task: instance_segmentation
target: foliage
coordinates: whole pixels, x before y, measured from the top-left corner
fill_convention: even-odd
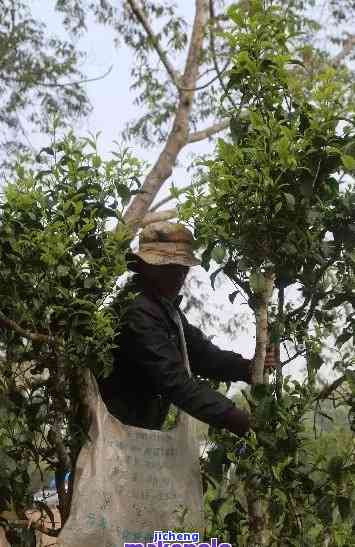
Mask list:
[[[231,9],[230,14],[236,25],[236,30],[228,36],[235,51],[229,85],[230,92],[242,93],[244,109],[236,111],[231,120],[231,143],[220,138],[216,158],[206,163],[209,168],[209,195],[204,197],[203,191],[197,192],[187,206],[196,223],[198,234],[204,242],[209,242],[208,255],[216,245],[227,246],[231,260],[235,263],[238,273],[271,265],[278,273],[279,282],[286,286],[290,281],[301,280],[305,272],[322,266],[330,259],[335,262],[342,252],[352,261],[351,253],[355,241],[354,228],[354,195],[350,186],[344,192],[340,192],[339,185],[346,175],[354,172],[355,158],[354,108],[351,83],[346,69],[337,71],[329,67],[314,80],[310,94],[305,98],[300,83],[300,75],[291,73],[288,66],[302,64],[299,60],[293,58],[287,44],[289,33],[286,21],[273,10],[247,19],[236,9]],[[325,240],[325,235],[333,232],[334,243]],[[269,34],[270,26],[274,29],[273,40]],[[259,282],[256,278],[250,281],[255,285]]]
[[[1,65],[0,90],[1,111],[0,124],[5,137],[2,143],[2,160],[6,163],[11,163],[12,157],[7,157],[20,150],[25,151],[28,147],[28,128],[48,132],[50,128],[52,115],[59,115],[64,126],[80,116],[88,113],[89,107],[88,98],[79,82],[83,79],[79,66],[83,59],[83,54],[69,41],[49,34],[44,24],[34,18],[27,0],[3,0],[1,4],[0,17],[0,61]]]
[[[216,158],[206,162],[209,172],[209,193],[194,189],[181,209],[183,218],[193,218],[197,236],[207,247],[202,259],[207,269],[212,256],[220,263],[223,271],[248,294],[251,307],[263,286],[263,269],[272,269],[276,275],[276,286],[283,289],[296,281],[303,286],[304,303],[275,326],[275,341],[280,339],[284,328],[298,330],[298,342],[304,342],[303,333],[312,317],[324,324],[333,320],[332,310],[348,301],[353,306],[355,221],[355,197],[348,175],[353,174],[355,158],[354,107],[351,94],[352,84],[344,68],[338,71],[329,67],[312,81],[309,94],[300,94],[300,76],[288,68],[301,63],[289,49],[288,21],[273,7],[266,12],[258,11],[248,19],[235,8],[229,11],[236,24],[235,32],[227,35],[235,50],[229,86],[231,93],[241,93],[244,98],[242,112],[239,107],[231,119],[231,141],[219,140]],[[348,315],[349,324],[338,340],[341,344],[351,337],[353,316],[352,311]],[[336,273],[336,287],[326,278],[325,273],[333,268]],[[269,28],[274,28],[274,40],[270,40]],[[321,301],[323,309],[316,310]]]
[[[96,139],[77,139],[70,133],[66,138],[42,150],[33,167],[27,169],[19,162],[15,174],[5,187],[1,205],[0,255],[1,259],[0,279],[1,307],[0,318],[1,370],[0,393],[0,436],[2,468],[0,509],[11,506],[21,513],[28,502],[29,470],[35,465],[40,473],[44,463],[55,470],[59,491],[63,475],[72,465],[83,438],[81,406],[82,402],[82,370],[89,368],[98,374],[107,374],[111,368],[111,353],[119,327],[120,312],[126,303],[121,299],[121,308],[110,307],[117,279],[126,270],[125,253],[129,247],[130,231],[121,221],[115,230],[110,230],[110,220],[119,221],[130,196],[139,191],[140,163],[125,149],[112,153],[112,158],[104,161],[97,153]]]
[[[204,256],[206,266],[212,254],[224,269],[231,256],[233,260],[229,274],[241,290],[249,290],[250,304],[262,284],[261,265],[276,264],[280,292],[296,280],[301,283],[303,301],[297,310],[287,303],[285,311],[271,313],[274,340],[306,344],[310,377],[322,364],[321,348],[340,312],[344,323],[336,337],[340,351],[353,334],[353,231],[354,203],[351,187],[345,192],[337,186],[337,175],[353,172],[351,73],[331,66],[329,53],[317,50],[317,40],[325,31],[311,19],[310,8],[318,2],[271,2],[284,10],[278,20],[277,11],[263,12],[261,22],[258,3],[240,2],[243,18],[234,7],[227,18],[222,10],[229,2],[220,1],[213,15],[211,1],[204,45],[200,52],[198,84],[185,134],[218,117],[230,116],[234,145],[228,140],[220,144],[220,157],[228,176],[243,184],[237,169],[255,162],[250,171],[251,186],[238,187],[243,206],[253,206],[237,224],[229,211],[228,193],[217,169],[221,192],[217,224],[202,193],[195,207],[201,242],[211,237],[213,243]],[[2,489],[6,503],[12,502],[20,512],[27,494],[28,461],[55,466],[60,495],[62,469],[71,466],[83,436],[77,420],[82,361],[97,371],[109,367],[109,355],[118,318],[106,303],[114,290],[115,277],[125,270],[124,255],[130,238],[123,226],[114,234],[107,231],[107,221],[120,205],[125,206],[138,187],[139,167],[126,153],[104,163],[97,155],[94,142],[90,153],[84,151],[83,143],[71,138],[44,151],[51,161],[48,169],[20,169],[4,197],[0,243],[2,263],[0,291],[5,306],[1,318],[3,357],[1,432],[4,444]],[[306,542],[296,514],[306,507],[310,509],[309,521],[302,512],[303,530],[312,528],[315,518],[323,524],[318,537],[307,544],[330,539],[334,545],[347,545],[337,526],[349,526],[344,498],[350,483],[342,461],[331,466],[344,478],[340,482],[324,467],[330,489],[323,506],[336,508],[331,529],[316,508],[325,490],[309,494],[298,456],[303,451],[302,421],[312,400],[318,395],[313,379],[309,386],[282,390],[280,385],[248,398],[259,408],[260,426],[247,442],[246,450],[228,436],[217,437],[218,442],[229,449],[232,465],[240,464],[246,484],[253,479],[253,467],[273,490],[270,533],[279,535],[288,523],[298,545]],[[54,7],[63,14],[65,27],[75,33],[83,31],[90,10],[100,23],[116,28],[118,38],[136,53],[132,77],[142,116],[126,130],[127,138],[141,139],[146,146],[165,141],[182,92],[180,64],[188,44],[188,22],[170,2],[139,2],[154,28],[155,37],[144,31],[129,2],[57,0]],[[18,45],[7,52],[13,61],[8,79],[15,90],[11,105],[22,108],[21,99],[33,122],[39,121],[29,97],[43,98],[49,113],[69,105],[71,114],[83,104],[79,85],[57,87],[58,77],[75,75],[77,54],[73,49],[52,42],[54,54],[44,59],[44,37],[33,20],[17,28],[19,43],[10,32],[13,6],[23,9],[23,4],[8,3],[5,26],[6,44]],[[223,523],[213,522],[212,530],[246,540],[246,523],[234,488],[232,516]],[[331,3],[332,22],[351,16],[355,7],[347,0]],[[354,359],[350,349],[340,356],[337,367],[344,374]],[[37,58],[18,46],[28,38],[20,33],[21,28],[38,48]],[[344,384],[351,386],[342,403],[353,404],[354,378],[346,372]],[[174,79],[167,75],[162,60],[169,53],[174,62]],[[197,211],[201,209],[211,212],[209,233]],[[46,61],[35,66],[43,80],[33,80],[32,65],[35,58]],[[336,107],[351,120],[335,124]],[[289,515],[288,492],[300,506]],[[234,238],[244,243],[243,256],[232,246]],[[271,454],[270,445],[276,438],[281,454]],[[291,219],[304,229],[290,235]],[[164,51],[157,66],[156,38]],[[214,515],[223,507],[217,496],[212,507]],[[17,66],[23,69],[16,82],[10,81]],[[262,46],[267,57],[250,58]],[[303,489],[300,494],[293,483],[295,472]],[[265,495],[265,486],[256,482],[256,494]],[[284,24],[292,43],[292,55],[288,50]],[[255,248],[249,245],[247,230],[254,238]],[[288,433],[297,434],[288,448]],[[10,108],[11,124],[15,124],[15,110]],[[277,231],[271,239],[263,228]],[[334,243],[328,243],[327,232],[333,233]],[[323,164],[332,159],[329,174]],[[65,426],[70,436],[61,438]],[[297,180],[305,182],[302,193]],[[271,109],[262,98],[271,99]],[[58,57],[64,62],[53,66]],[[245,88],[246,81],[254,95]]]
[[[267,505],[268,533],[268,546],[311,546],[324,545],[324,539],[329,535],[332,545],[350,546],[353,537],[354,471],[354,456],[353,439],[346,427],[346,421],[341,420],[341,425],[333,426],[314,440],[313,433],[313,417],[314,395],[307,386],[291,382],[287,378],[284,385],[285,394],[281,400],[274,397],[271,385],[255,394],[260,403],[254,433],[246,440],[237,442],[231,435],[213,432],[211,438],[214,442],[214,447],[209,453],[208,459],[203,462],[206,511],[209,524],[207,537],[220,537],[234,545],[250,546],[250,522],[248,504],[245,487],[252,473],[258,485],[259,494]],[[332,409],[328,409],[330,416],[329,422],[336,415]]]
[[[169,125],[176,111],[178,101],[179,91],[161,63],[156,62],[157,58],[152,37],[146,33],[141,23],[132,11],[131,2],[124,0],[118,3],[110,0],[100,1],[93,0],[90,4],[90,8],[98,23],[114,28],[118,47],[123,43],[133,51],[136,60],[131,72],[132,82],[132,90],[136,93],[135,103],[142,111],[138,118],[127,125],[125,132],[125,138],[139,140],[142,146],[149,147],[153,144],[165,142],[169,132]],[[228,70],[230,66],[232,49],[223,37],[223,31],[230,29],[230,21],[225,14],[226,8],[233,3],[229,0],[210,1],[206,5],[209,22],[206,26],[205,46],[201,52],[199,77],[190,120],[191,130],[195,130],[204,123],[208,124],[215,118],[227,115],[231,105],[227,100],[221,109],[221,100],[228,82]],[[293,26],[303,33],[299,38],[304,47],[304,57],[312,69],[317,66],[322,58],[317,46],[320,39],[327,52],[334,50],[332,43],[340,44],[347,36],[347,28],[344,24],[344,12],[349,20],[354,17],[355,9],[353,3],[346,0],[339,0],[326,10],[326,20],[317,21],[320,11],[324,10],[323,0],[289,1],[282,0],[275,2],[293,22]],[[179,6],[171,2],[158,0],[150,1],[136,2],[142,9],[165,55],[171,59],[178,76],[181,77],[182,58],[186,56],[191,22],[186,10],[182,11]],[[81,0],[57,0],[56,7],[63,16],[66,27],[78,34],[85,32],[90,11]],[[249,2],[241,1],[240,6],[248,6]]]
[[[236,482],[221,496],[222,475],[213,475],[218,484],[210,500],[212,536],[218,535],[237,545],[323,545],[326,538],[330,545],[350,545],[353,532],[351,493],[353,489],[354,453],[351,446],[341,454],[321,460],[311,457],[309,444],[305,434],[305,417],[324,399],[332,395],[339,383],[322,391],[317,385],[316,376],[324,361],[321,350],[333,333],[339,349],[353,337],[354,289],[355,196],[352,183],[355,164],[355,117],[352,76],[344,69],[325,65],[311,75],[304,66],[295,36],[294,16],[289,17],[275,4],[256,0],[248,4],[248,9],[235,5],[227,11],[234,26],[225,36],[234,53],[227,91],[232,101],[239,101],[231,115],[229,139],[219,139],[215,157],[205,162],[209,178],[208,191],[192,189],[181,209],[182,219],[192,219],[196,234],[205,248],[203,262],[207,270],[212,257],[219,262],[220,268],[235,284],[237,289],[246,293],[257,320],[267,272],[273,272],[278,290],[278,305],[269,310],[269,331],[272,342],[293,344],[293,355],[305,354],[309,377],[304,385],[282,381],[281,375],[270,385],[255,385],[246,396],[253,418],[253,432],[248,436],[242,449],[237,441],[228,435],[215,434],[217,449],[211,452],[207,465],[207,476],[213,462],[225,463],[224,474],[234,463]],[[355,362],[350,348],[337,364],[346,391],[340,403],[346,408],[353,429],[354,375],[350,368]],[[298,307],[285,300],[285,289],[297,283],[304,298]],[[231,509],[221,520],[217,517],[224,503]]]

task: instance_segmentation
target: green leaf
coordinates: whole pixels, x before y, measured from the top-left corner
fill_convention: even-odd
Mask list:
[[[214,513],[218,513],[223,504],[227,499],[228,498],[222,497],[220,498],[216,498],[210,501],[210,506],[213,512]]]
[[[349,155],[343,155],[342,158],[342,162],[346,170],[351,171],[355,170],[355,158]]]
[[[201,258],[201,263],[203,268],[207,271],[209,270],[211,257],[212,252],[214,248],[217,243],[214,241],[209,243],[207,247],[203,252]]]
[[[218,245],[216,246],[215,246],[211,254],[211,258],[218,264],[221,264],[225,258],[226,252],[224,247]]]
[[[310,353],[308,360],[308,363],[311,369],[312,368],[314,370],[319,370],[320,368],[323,364],[323,360],[321,356],[319,354],[315,353]]]

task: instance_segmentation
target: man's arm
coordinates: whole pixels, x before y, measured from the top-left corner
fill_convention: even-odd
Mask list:
[[[181,314],[190,362],[191,369],[194,373],[206,378],[215,379],[222,381],[242,381],[251,384],[251,372],[252,360],[243,358],[240,354],[230,351],[222,350],[208,339],[202,332],[202,331],[188,322],[184,314]]]
[[[229,423],[225,422],[225,416],[234,415],[234,429],[230,428],[234,433],[244,434],[249,429],[249,419],[247,413],[235,407],[234,403],[228,398],[199,381],[189,376],[183,362],[181,354],[176,344],[169,338],[169,334],[161,314],[158,308],[133,305],[128,315],[121,339],[121,349],[127,342],[127,348],[137,366],[137,374],[145,374],[149,379],[155,391],[186,412],[205,423],[219,427],[229,427]]]

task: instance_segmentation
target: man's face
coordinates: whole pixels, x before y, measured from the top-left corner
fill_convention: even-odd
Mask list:
[[[154,285],[161,295],[167,298],[173,299],[177,297],[183,285],[190,267],[176,264],[171,264],[162,266],[148,265],[144,265],[144,273]]]

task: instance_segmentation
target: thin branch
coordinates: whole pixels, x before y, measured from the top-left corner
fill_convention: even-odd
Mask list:
[[[297,308],[291,311],[287,316],[288,319],[293,317],[297,315],[301,312],[310,304],[310,307],[307,313],[307,321],[309,322],[312,316],[314,310],[316,306],[321,298],[313,294],[306,297],[304,302]],[[334,258],[325,263],[320,269],[318,273],[317,279],[315,281],[315,285],[320,281],[322,277],[325,273],[328,267],[329,267],[333,264]]]
[[[220,75],[222,75],[228,68],[230,63],[229,59],[223,68],[221,69],[220,74],[218,74],[209,81],[208,82],[197,87],[191,88],[179,87],[180,92],[181,91],[197,91],[202,90],[208,87],[217,80],[220,79]]]
[[[347,377],[348,376],[344,375],[339,378],[329,385],[325,386],[320,392],[315,399],[317,401],[327,399],[332,393],[334,391],[339,387],[346,381],[347,381]]]
[[[199,182],[192,184],[187,185],[181,188],[176,190],[176,195],[172,196],[171,195],[161,200],[149,210],[149,213],[152,213],[156,211],[161,207],[166,204],[175,199],[182,194],[193,188],[197,188],[202,185],[205,184],[205,181],[199,181]]]
[[[69,82],[61,83],[52,83],[36,82],[36,86],[45,87],[55,88],[62,87],[68,87],[98,81],[103,79],[109,75],[113,68],[112,64],[110,67],[103,75],[96,77]],[[4,76],[2,74],[1,79],[7,82],[23,83],[23,81],[15,78]],[[38,75],[34,74],[32,75],[38,77]]]
[[[278,400],[281,400],[282,396],[282,388],[283,378],[282,367],[280,366],[281,360],[280,344],[281,346],[280,339],[276,342],[276,362],[277,366],[276,371],[276,392]],[[279,288],[278,295],[278,315],[277,319],[280,324],[282,323],[284,314],[285,292],[285,288],[282,283]]]
[[[296,352],[293,356],[288,359],[287,360],[280,363],[280,366],[283,367],[291,362],[296,358],[299,356],[303,355],[305,352],[305,350],[301,350],[301,351]]]
[[[15,115],[17,119],[17,122],[21,131],[29,146],[32,152],[32,153],[37,154],[38,152],[38,151],[34,146],[29,137],[24,127],[23,126],[19,116],[16,112]]]
[[[39,522],[31,522],[28,520],[18,520],[11,523],[17,528],[30,528],[35,530],[39,532],[52,537],[56,537],[58,536],[61,529],[59,528],[55,529],[49,528],[44,525],[40,524],[37,523]]]
[[[215,68],[213,67],[211,68],[209,68],[204,71],[200,74],[199,75],[197,79],[197,80],[201,80],[203,78],[208,74],[212,72],[215,72]]]
[[[13,330],[25,338],[32,340],[34,342],[43,342],[45,343],[50,341],[52,339],[48,335],[37,333],[32,333],[21,327],[13,320],[6,318],[0,311],[0,328],[5,328],[11,330]]]
[[[132,11],[145,30],[154,48],[165,68],[175,86],[179,89],[179,75],[170,61],[167,56],[165,51],[161,47],[159,40],[155,34],[151,25],[142,8],[141,8],[136,0],[128,0],[128,3]]]
[[[212,55],[214,67],[218,76],[219,81],[222,88],[226,97],[227,97],[231,104],[233,108],[237,109],[237,105],[236,105],[228,92],[223,80],[223,75],[218,65],[216,52],[214,36],[214,32],[211,24],[210,31],[210,47]],[[209,0],[209,4],[210,16],[211,20],[215,20],[214,5],[213,0]]]
[[[225,120],[227,121],[220,122],[213,125],[203,130],[192,133],[190,135],[188,139],[188,143],[191,143],[198,142],[207,138],[228,128],[229,124],[229,121]]]

